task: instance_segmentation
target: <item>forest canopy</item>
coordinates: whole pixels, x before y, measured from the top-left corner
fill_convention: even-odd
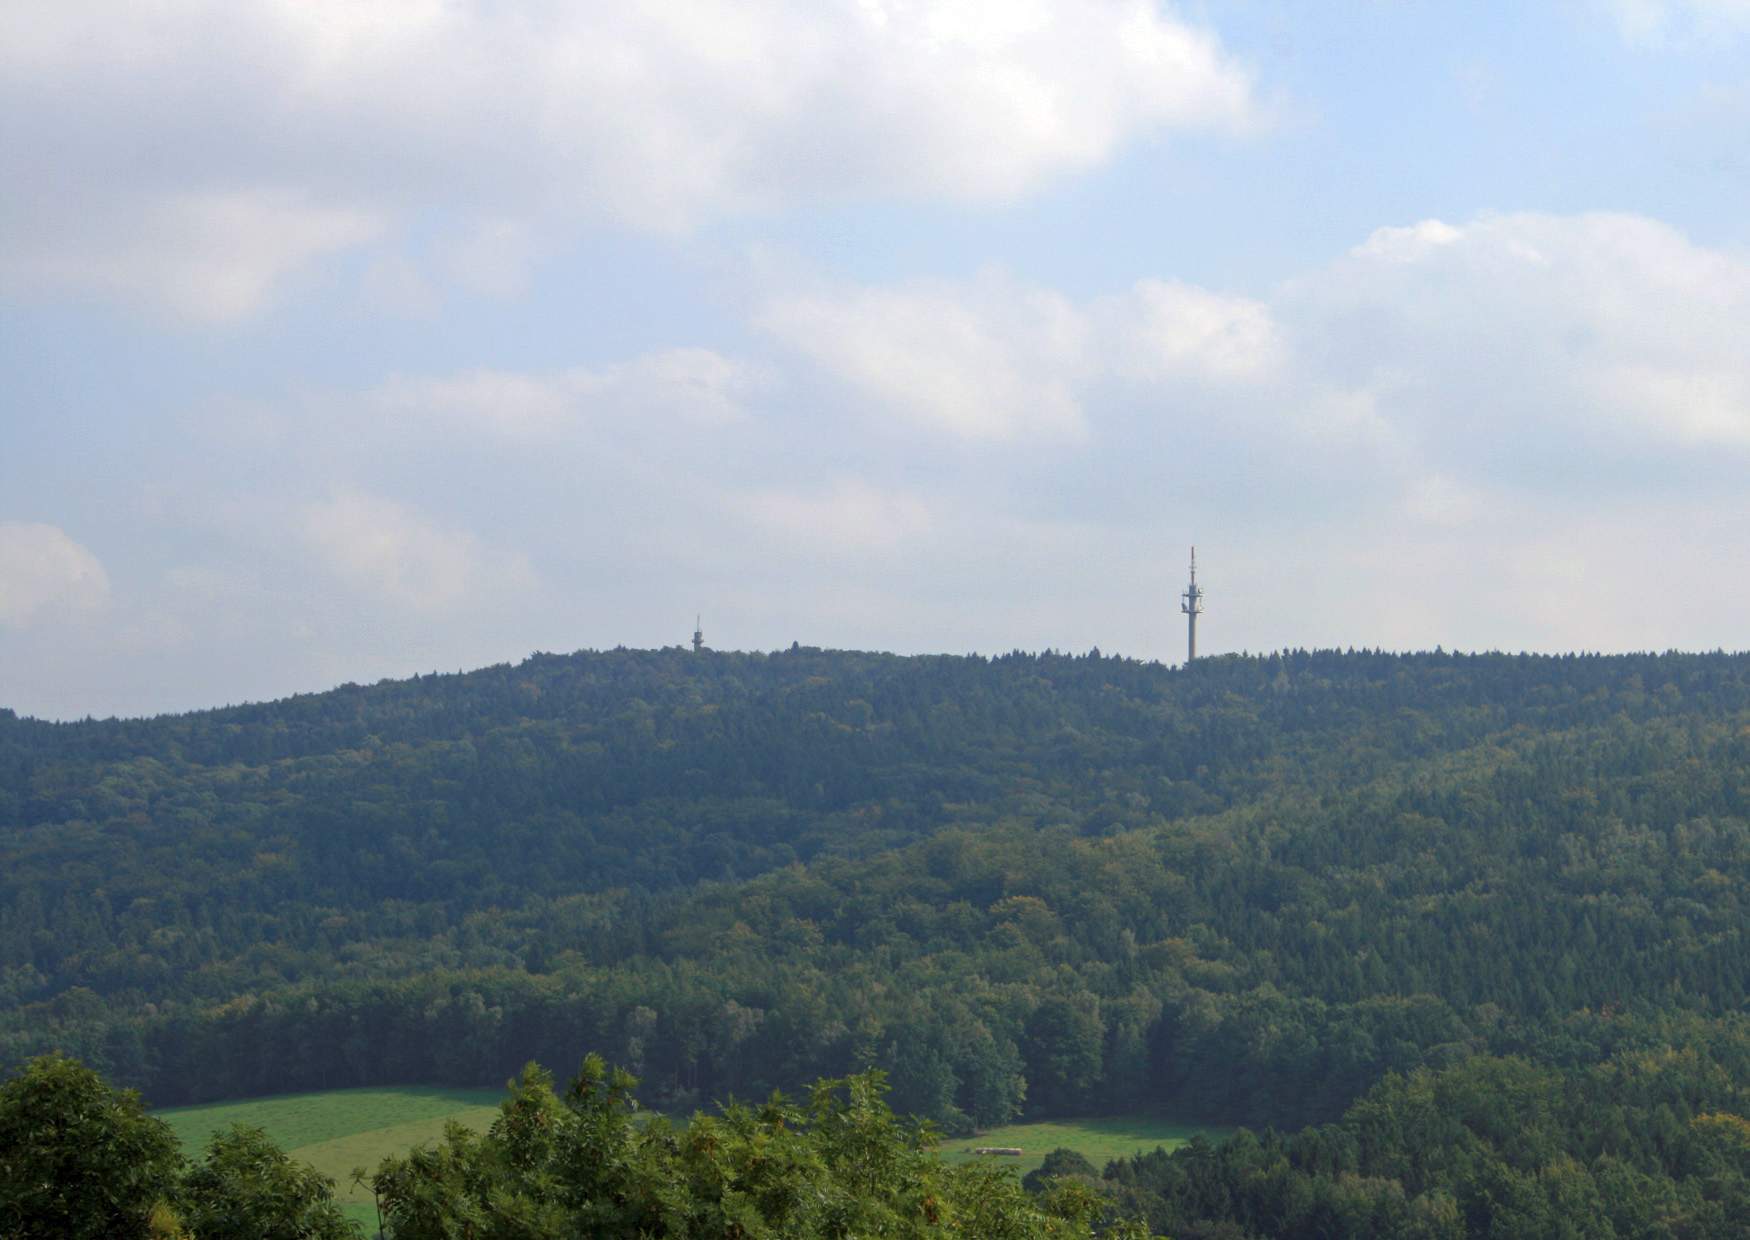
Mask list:
[[[181,716],[58,724],[0,716],[0,1060],[65,1050],[159,1104],[365,1083],[499,1083],[531,1059],[563,1065],[594,1049],[638,1074],[644,1104],[675,1111],[882,1068],[896,1109],[955,1131],[1050,1115],[1145,1112],[1280,1132],[1109,1170],[1104,1184],[1176,1236],[1208,1224],[1290,1235],[1307,1202],[1473,1231],[1515,1193],[1552,1211],[1666,1192],[1655,1214],[1682,1235],[1729,1198],[1750,981],[1743,899],[1750,868],[1750,656],[1565,657],[1293,651],[1168,667],[1090,654],[912,658],[799,648],[770,655],[625,650],[571,655]]]

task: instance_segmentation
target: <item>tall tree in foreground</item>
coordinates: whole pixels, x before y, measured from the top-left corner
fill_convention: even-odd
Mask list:
[[[191,1171],[184,1182],[185,1219],[196,1240],[350,1240],[358,1234],[333,1197],[333,1182],[310,1166],[297,1162],[279,1149],[261,1129],[239,1125],[213,1138],[204,1161]]]
[[[168,1204],[176,1195],[182,1160],[175,1137],[167,1125],[146,1113],[137,1092],[112,1090],[96,1073],[64,1055],[47,1055],[32,1061],[21,1074],[0,1085],[0,1234],[15,1240],[106,1240],[117,1237],[176,1234],[176,1220]]]
[[[168,1124],[146,1113],[136,1091],[112,1089],[96,1072],[58,1053],[37,1058],[0,1086],[0,1238],[15,1240],[352,1240],[360,1234],[334,1201],[331,1180],[285,1155],[260,1129],[237,1127],[212,1139],[203,1162],[190,1169]]]

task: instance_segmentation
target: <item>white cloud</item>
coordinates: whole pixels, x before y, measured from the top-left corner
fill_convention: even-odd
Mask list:
[[[374,393],[373,402],[388,411],[422,417],[437,417],[472,428],[484,427],[519,435],[548,435],[570,423],[577,411],[573,386],[567,379],[511,372],[478,370],[440,378],[393,377]]]
[[[1563,493],[1576,512],[1598,505],[1709,492],[1729,506],[1750,435],[1750,257],[1695,244],[1660,222],[1628,215],[1487,214],[1459,224],[1436,220],[1382,229],[1330,263],[1255,300],[1170,281],[1143,280],[1124,292],[1083,302],[1000,275],[879,287],[820,288],[770,298],[754,319],[870,413],[952,440],[1006,443],[1043,475],[1023,488],[1041,503],[1098,519],[1140,519],[1148,506],[1198,507],[1233,520],[1350,510],[1362,521],[1394,520],[1425,531],[1482,531],[1488,515],[1516,496]]]
[[[727,424],[744,418],[750,404],[773,388],[776,377],[764,366],[700,348],[675,348],[643,354],[626,362],[593,370],[574,372],[571,380],[585,405],[621,409],[646,416],[674,418],[697,424]]]
[[[1253,300],[1220,294],[1180,282],[1152,280],[1139,281],[1126,297],[1109,300],[1101,307],[1103,326],[1111,341],[1112,369],[1126,378],[1157,381],[1178,378],[1199,378],[1213,381],[1258,379],[1283,362],[1283,346],[1268,306]]]
[[[767,536],[775,536],[780,542],[814,551],[851,555],[892,552],[929,533],[937,521],[929,503],[917,494],[871,486],[858,481],[844,479],[828,490],[815,492],[770,490],[729,497],[729,504]]]
[[[386,498],[356,493],[340,495],[305,508],[300,528],[306,545],[325,568],[360,592],[422,613],[498,604],[528,591],[535,577],[525,556],[493,552],[467,531],[446,528],[410,508]]]
[[[732,422],[746,416],[747,405],[770,387],[771,377],[764,368],[705,349],[675,348],[640,355],[624,362],[544,373],[477,370],[439,378],[398,377],[383,384],[369,399],[379,409],[401,416],[442,419],[468,429],[489,429],[520,437],[541,438],[563,433],[590,418],[623,419],[662,418],[703,425]]]
[[[1697,369],[1686,369],[1681,363],[1669,358],[1600,368],[1595,382],[1596,398],[1602,409],[1613,409],[1641,421],[1680,444],[1750,448],[1750,376],[1745,367],[1700,369],[1709,362],[1719,368],[1720,358],[1697,358]]]
[[[1745,648],[1742,620],[1750,611],[1750,577],[1721,568],[1734,562],[1750,533],[1750,511],[1743,506],[1677,497],[1651,505],[1633,500],[1576,510],[1567,504],[1530,503],[1521,530],[1497,556],[1513,614],[1537,648],[1641,650]]]
[[[541,229],[603,223],[638,230],[675,231],[724,214],[868,198],[1006,202],[1101,163],[1142,136],[1173,130],[1245,131],[1261,123],[1249,76],[1208,33],[1147,0],[710,0],[504,6],[483,0],[400,0],[361,6],[346,0],[175,0],[134,6],[62,0],[0,7],[0,107],[33,123],[15,126],[0,163],[9,192],[0,213],[0,278],[22,287],[53,286],[162,301],[194,318],[224,322],[258,310],[282,275],[323,254],[360,244],[392,221],[440,215],[459,229],[445,262],[468,287],[509,296],[526,283]]]
[[[1411,230],[1383,229],[1346,259],[1295,284],[1273,307],[1296,341],[1299,353],[1323,381],[1373,390],[1385,422],[1418,436],[1431,458],[1477,466],[1482,460],[1518,453],[1578,463],[1627,453],[1750,446],[1750,365],[1740,344],[1750,330],[1750,260],[1696,245],[1668,226],[1639,216],[1609,215],[1484,215],[1460,227],[1429,220]]]
[[[498,298],[512,298],[526,291],[539,255],[537,245],[527,222],[493,218],[474,225],[465,236],[447,247],[447,265],[452,275],[465,287]]]
[[[1673,40],[1729,37],[1750,29],[1750,0],[1603,0],[1626,41],[1644,45],[1658,45]]]
[[[1083,314],[1062,296],[990,274],[969,284],[922,282],[895,288],[855,288],[776,298],[759,315],[759,324],[777,338],[905,419],[967,439],[1007,439],[1026,431],[1073,438],[1083,431],[1082,408],[1073,388],[1084,370],[1087,327]]]
[[[103,566],[93,554],[56,526],[38,523],[0,522],[0,625],[21,628],[54,616],[89,612],[102,607],[109,597],[109,581]]]
[[[361,281],[360,293],[362,302],[369,308],[398,318],[429,319],[435,316],[441,304],[440,294],[418,265],[404,255],[384,254],[374,259],[366,269]]]
[[[775,337],[889,412],[914,424],[967,440],[1082,439],[1086,434],[1091,385],[1114,378],[1149,384],[1247,382],[1263,378],[1283,362],[1281,342],[1267,306],[1249,299],[1223,295],[1178,282],[1144,280],[1125,293],[1080,305],[1055,292],[988,272],[971,281],[921,281],[895,287],[852,287],[774,297],[757,316],[758,323]]]
[[[1441,221],[1430,219],[1411,226],[1386,226],[1375,230],[1368,239],[1351,252],[1361,258],[1401,262],[1416,262],[1442,246],[1450,245],[1462,237],[1460,230]]]
[[[1483,511],[1484,500],[1472,489],[1442,474],[1430,474],[1413,481],[1408,490],[1405,505],[1408,514],[1418,520],[1435,526],[1458,527],[1470,523]]]
[[[266,305],[278,283],[310,260],[363,243],[381,232],[382,218],[369,211],[316,205],[300,195],[249,191],[139,195],[122,190],[114,201],[93,209],[70,203],[36,203],[43,213],[36,219],[14,220],[0,244],[0,282],[30,291],[69,290],[166,308],[190,320],[223,324],[254,315]]]

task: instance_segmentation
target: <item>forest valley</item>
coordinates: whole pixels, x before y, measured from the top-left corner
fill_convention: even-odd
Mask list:
[[[1045,1177],[1099,1197],[1016,1227],[1134,1228],[1178,1237],[1740,1236],[1750,1215],[1750,922],[1750,655],[1523,656],[1301,651],[1204,659],[1181,669],[1091,654],[903,657],[797,648],[769,655],[620,650],[562,656],[180,716],[55,724],[0,714],[0,1063],[11,1074],[55,1050],[156,1105],[367,1084],[520,1082],[557,1127],[606,1141],[606,1120],[520,1071],[531,1059],[567,1072],[594,1051],[637,1077],[640,1104],[677,1116],[733,1098],[757,1100],[712,1121],[745,1134],[778,1121],[756,1101],[825,1078],[836,1106],[887,1107],[955,1133],[1023,1118],[1139,1112],[1248,1128],[1231,1139]],[[469,1182],[468,1149],[423,1151]],[[832,1129],[797,1113],[781,1130]]]

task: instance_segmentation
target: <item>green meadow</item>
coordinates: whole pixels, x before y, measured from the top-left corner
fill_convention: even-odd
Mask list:
[[[402,1153],[417,1145],[436,1141],[450,1120],[483,1132],[495,1118],[504,1091],[405,1087],[356,1089],[281,1096],[163,1110],[155,1113],[168,1122],[191,1157],[198,1157],[213,1133],[238,1123],[263,1128],[285,1151],[331,1177],[349,1214],[374,1234],[375,1214],[369,1189],[352,1183],[354,1168],[373,1168],[385,1155]],[[943,1140],[940,1153],[951,1163],[982,1157],[970,1152],[978,1146],[1020,1147],[1021,1157],[989,1157],[989,1161],[1023,1174],[1037,1168],[1050,1150],[1063,1146],[1080,1152],[1099,1169],[1109,1160],[1160,1147],[1175,1149],[1199,1134],[1218,1140],[1229,1131],[1137,1117],[1079,1119],[1006,1125],[975,1136]]]
[[[198,1158],[212,1134],[238,1123],[261,1128],[293,1157],[312,1165],[335,1181],[337,1194],[350,1216],[367,1227],[366,1235],[374,1234],[376,1220],[369,1188],[352,1184],[353,1168],[374,1168],[384,1155],[402,1153],[416,1145],[437,1140],[449,1120],[483,1132],[496,1116],[504,1091],[454,1089],[435,1087],[353,1089],[271,1097],[163,1110],[155,1113],[170,1124],[189,1156]]]
[[[1110,1160],[1163,1147],[1172,1151],[1199,1134],[1216,1141],[1228,1135],[1232,1130],[1195,1126],[1142,1117],[1072,1119],[1007,1125],[970,1137],[958,1137],[942,1141],[940,1151],[947,1162],[965,1162],[976,1158],[1013,1168],[1021,1175],[1038,1168],[1049,1151],[1062,1146],[1079,1152],[1099,1169]],[[1025,1152],[1019,1157],[974,1155],[974,1147],[1019,1147]]]

